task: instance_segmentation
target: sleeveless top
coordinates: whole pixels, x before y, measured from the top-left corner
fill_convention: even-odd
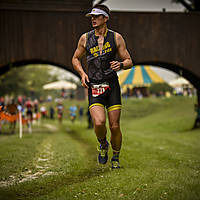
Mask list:
[[[88,67],[88,75],[90,82],[97,83],[99,83],[112,80],[113,78],[117,78],[117,73],[113,70],[110,67],[110,62],[115,60],[116,52],[117,54],[117,49],[115,39],[115,32],[107,29],[107,30],[104,36],[104,41],[102,50],[102,54],[100,56],[100,50],[98,44],[98,36],[95,35],[95,30],[89,31],[91,32],[86,33],[86,55]]]

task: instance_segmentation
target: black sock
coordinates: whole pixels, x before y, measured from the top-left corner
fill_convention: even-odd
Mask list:
[[[102,147],[106,147],[107,143],[106,137],[103,139],[98,139],[98,140],[100,143]]]
[[[117,151],[113,150],[113,155],[112,159],[119,159],[119,157],[120,151]]]

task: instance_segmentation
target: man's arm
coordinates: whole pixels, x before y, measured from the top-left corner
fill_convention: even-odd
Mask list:
[[[85,48],[86,42],[86,34],[83,34],[80,38],[78,44],[77,49],[76,49],[74,54],[72,58],[72,64],[75,70],[80,74],[81,78],[82,86],[86,88],[88,88],[88,85],[85,83],[90,81],[89,80],[87,75],[84,71],[80,61],[82,57],[85,53],[86,52]]]
[[[125,42],[122,36],[118,33],[116,33],[116,43],[118,51],[118,53],[120,57],[122,60],[122,62],[117,61],[113,61],[109,64],[111,64],[111,68],[116,71],[119,71],[121,69],[128,69],[132,67],[133,65],[133,63],[129,53],[126,47],[126,46]]]

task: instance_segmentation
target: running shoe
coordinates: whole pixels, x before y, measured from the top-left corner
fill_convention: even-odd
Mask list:
[[[99,152],[98,156],[98,160],[100,164],[106,164],[108,159],[108,152],[109,144],[106,140],[106,145],[103,147],[100,143],[100,146],[98,150]]]
[[[119,169],[120,168],[119,159],[114,157],[111,159],[111,168],[114,169]]]

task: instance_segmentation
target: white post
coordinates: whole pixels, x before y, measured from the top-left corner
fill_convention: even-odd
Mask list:
[[[31,122],[28,122],[28,131],[31,135],[32,131],[32,126]]]
[[[22,114],[20,110],[19,115],[19,137],[21,140],[22,136]]]

